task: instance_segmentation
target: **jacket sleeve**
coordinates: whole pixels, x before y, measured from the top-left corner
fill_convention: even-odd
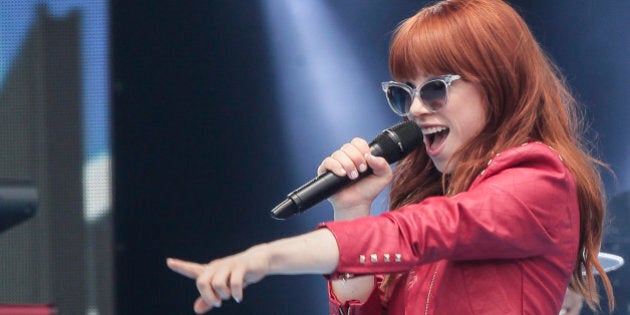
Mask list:
[[[433,197],[378,216],[360,218],[352,221],[327,222],[321,225],[331,230],[339,244],[340,258],[336,271],[342,273],[367,274],[404,272],[416,265],[441,260],[515,259],[535,256],[551,252],[561,247],[575,246],[579,231],[579,213],[576,189],[574,179],[556,152],[539,142],[508,150],[496,156],[466,191],[450,197]]]

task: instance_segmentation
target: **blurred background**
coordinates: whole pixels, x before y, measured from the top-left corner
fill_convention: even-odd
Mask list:
[[[332,210],[325,202],[306,213],[283,222],[270,219],[269,212],[290,191],[313,177],[322,158],[356,135],[369,139],[399,120],[390,112],[380,89],[380,82],[390,79],[387,66],[388,45],[395,26],[423,6],[425,1],[275,0],[141,1],[101,0],[0,0],[0,178],[34,181],[40,194],[36,216],[0,233],[0,304],[53,304],[61,314],[190,314],[197,293],[193,282],[169,271],[164,264],[167,256],[203,262],[239,251],[255,244],[312,230],[320,222],[332,219]],[[615,175],[603,173],[611,206],[604,251],[629,258],[630,178],[630,124],[630,79],[630,1],[510,1],[525,18],[540,43],[562,70],[579,100],[585,105],[587,119],[592,127],[589,136],[599,156],[610,165]],[[242,304],[228,302],[214,314],[323,314],[327,312],[326,284],[322,276],[273,276],[247,289]],[[616,290],[617,314],[630,314],[630,266],[609,273]],[[384,196],[373,206],[376,213],[387,209]]]

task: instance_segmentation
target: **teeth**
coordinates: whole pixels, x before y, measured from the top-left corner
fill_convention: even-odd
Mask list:
[[[441,127],[436,127],[422,128],[422,132],[424,135],[428,135],[438,133],[444,131],[448,129],[447,127],[439,126]]]

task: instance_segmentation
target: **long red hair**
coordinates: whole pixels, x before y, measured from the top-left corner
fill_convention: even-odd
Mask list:
[[[580,209],[580,241],[571,283],[572,288],[582,294],[591,309],[600,305],[593,269],[599,273],[609,299],[611,310],[614,305],[611,285],[597,258],[601,243],[605,205],[604,194],[598,167],[606,166],[590,154],[581,135],[583,124],[577,102],[573,98],[559,70],[542,51],[525,22],[511,6],[499,0],[446,0],[425,8],[401,24],[396,31],[390,50],[390,71],[397,81],[410,81],[422,75],[459,74],[464,79],[478,86],[487,104],[487,123],[484,129],[456,152],[457,162],[451,174],[441,174],[436,170],[424,149],[417,150],[399,163],[395,170],[395,178],[390,193],[390,206],[392,210],[411,202],[417,202],[431,195],[453,195],[466,190],[488,161],[497,153],[528,141],[540,141],[554,148],[563,158],[565,164],[576,179]]]

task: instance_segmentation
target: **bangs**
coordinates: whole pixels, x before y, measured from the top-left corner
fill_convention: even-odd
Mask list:
[[[450,13],[447,6],[437,5],[432,7],[426,8],[414,16],[404,21],[397,29],[391,44],[389,62],[390,71],[395,81],[408,81],[423,76],[450,74],[463,74],[466,64],[460,47],[453,43],[462,43],[466,36],[462,34],[461,28],[453,24],[455,19],[448,17]]]

